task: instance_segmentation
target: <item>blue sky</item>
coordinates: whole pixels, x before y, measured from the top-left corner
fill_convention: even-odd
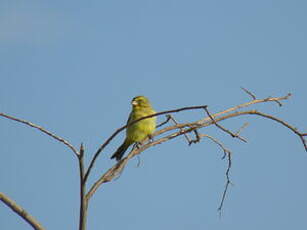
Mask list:
[[[260,98],[286,95],[289,91],[294,95],[280,108],[273,103],[259,106],[255,108],[281,118],[306,132],[307,38],[307,2],[302,0],[214,1],[149,0],[115,1],[76,1],[0,0],[0,111],[34,122],[67,139],[74,145],[85,144],[87,162],[102,142],[117,128],[125,123],[130,110],[130,99],[137,95],[147,95],[157,111],[192,105],[208,104],[211,111],[216,112],[250,99],[239,87],[248,88]],[[88,229],[174,229],[178,230],[199,229],[257,230],[262,229],[304,229],[307,224],[307,194],[306,169],[307,156],[299,139],[279,124],[256,117],[245,117],[224,122],[225,127],[237,129],[245,122],[251,123],[242,134],[248,141],[247,145],[235,140],[215,128],[203,129],[204,133],[220,138],[233,153],[233,165],[231,176],[235,185],[231,187],[225,203],[223,215],[220,220],[217,210],[225,182],[224,173],[226,162],[221,160],[222,153],[215,145],[206,140],[189,148],[183,137],[145,151],[141,156],[141,166],[137,167],[137,159],[133,159],[118,180],[102,186],[94,196],[89,207]],[[71,152],[61,144],[28,127],[0,118],[1,157],[0,168],[0,191],[5,193],[26,209],[48,229],[76,229],[78,222],[79,195],[77,161]],[[0,204],[0,229],[22,230],[31,228],[4,205]],[[103,172],[115,163],[108,158],[124,138],[123,133],[113,141],[98,161],[89,182],[94,182]],[[204,115],[193,111],[175,115],[179,121],[199,119]]]

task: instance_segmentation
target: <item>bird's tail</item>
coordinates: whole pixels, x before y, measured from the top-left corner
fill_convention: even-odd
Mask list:
[[[130,145],[131,144],[127,143],[127,141],[124,141],[124,142],[116,151],[111,157],[111,159],[115,159],[114,158],[118,161],[120,161],[127,149],[128,149]]]

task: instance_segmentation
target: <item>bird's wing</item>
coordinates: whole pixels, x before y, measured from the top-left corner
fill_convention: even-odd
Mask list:
[[[132,120],[132,110],[130,113],[126,124],[128,125]]]

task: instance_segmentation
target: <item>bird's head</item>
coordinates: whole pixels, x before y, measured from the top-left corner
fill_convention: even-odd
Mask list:
[[[131,102],[131,103],[134,109],[135,108],[142,108],[151,107],[151,105],[148,99],[144,96],[138,96],[134,97],[132,101]]]

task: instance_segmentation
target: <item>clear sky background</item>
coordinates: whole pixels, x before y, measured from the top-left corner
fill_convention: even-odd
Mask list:
[[[0,0],[0,111],[34,122],[67,139],[74,145],[85,144],[87,162],[101,143],[117,128],[125,124],[130,108],[130,100],[137,95],[147,95],[157,111],[187,106],[208,104],[211,111],[216,112],[251,99],[239,87],[246,87],[260,98],[271,96],[283,96],[290,92],[294,95],[280,107],[273,103],[253,107],[283,119],[306,132],[307,38],[307,2],[303,0],[236,0],[232,1],[182,0],[155,0],[105,1],[55,0],[51,1],[27,0]],[[221,160],[222,153],[218,147],[207,140],[189,147],[183,137],[145,151],[141,156],[141,166],[137,167],[137,159],[133,159],[118,180],[103,185],[94,196],[89,207],[88,230],[113,229],[135,230],[140,229],[212,230],[305,229],[307,225],[307,155],[298,137],[279,124],[256,117],[244,117],[223,122],[224,126],[236,130],[245,122],[251,123],[241,134],[249,140],[247,144],[233,139],[215,128],[206,129],[202,132],[218,138],[233,152],[233,165],[231,177],[235,185],[230,188],[220,220],[217,210],[224,187],[226,162]],[[0,191],[8,195],[40,221],[46,229],[77,229],[79,206],[79,179],[77,161],[71,152],[61,144],[35,130],[0,117]],[[1,203],[0,208],[0,230],[32,229],[23,220]],[[92,184],[103,172],[115,163],[108,158],[124,138],[123,134],[115,139],[99,159],[90,178]],[[204,113],[185,112],[175,116],[180,122],[202,118]]]

